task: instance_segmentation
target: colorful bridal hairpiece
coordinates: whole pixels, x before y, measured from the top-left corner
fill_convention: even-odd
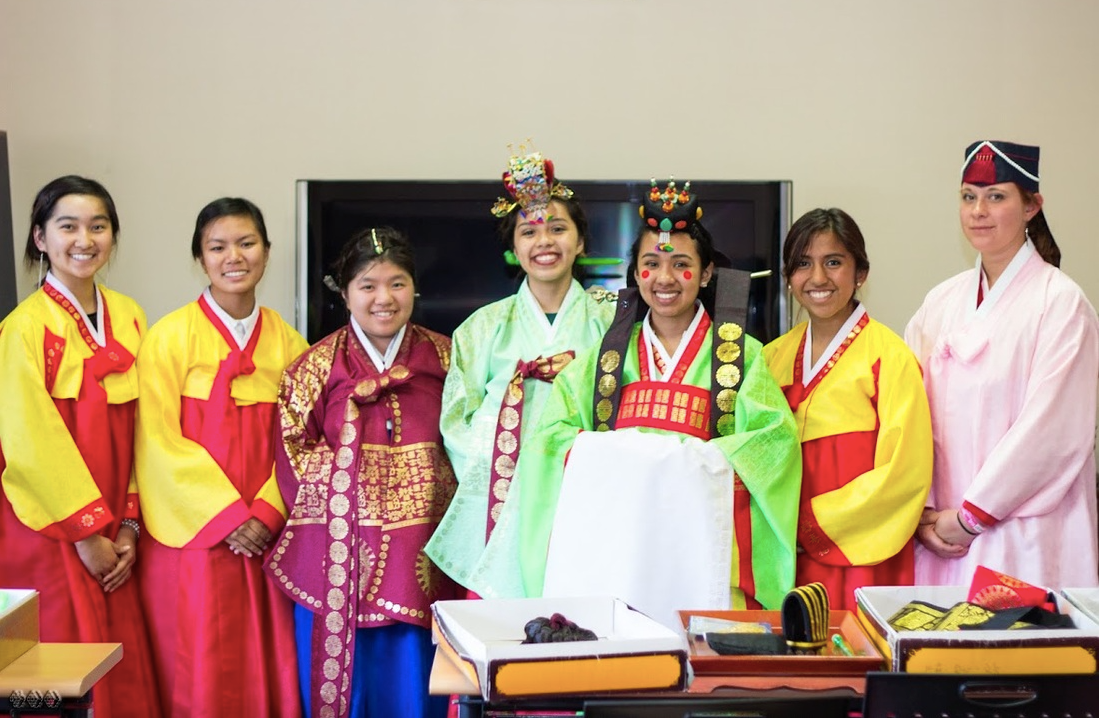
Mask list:
[[[376,255],[380,255],[386,250],[383,246],[382,242],[377,236],[376,229],[371,227],[371,237],[372,245]]]
[[[1000,141],[985,141],[972,142],[967,148],[962,168],[962,182],[980,186],[1011,182],[1030,192],[1039,192],[1039,147]]]
[[[521,212],[524,219],[533,223],[544,223],[549,202],[554,198],[567,199],[572,197],[573,191],[555,179],[553,163],[538,152],[527,153],[526,145],[520,145],[519,154],[510,156],[507,169],[503,174],[503,182],[510,198],[499,198],[491,211],[496,218],[503,218],[517,209]]]
[[[670,234],[674,231],[687,231],[702,215],[702,209],[698,205],[697,195],[690,193],[690,182],[685,182],[682,188],[677,188],[675,180],[671,178],[662,190],[653,177],[650,190],[639,208],[640,216],[647,225],[660,232],[658,247],[661,251],[670,252],[674,250],[670,242]]]

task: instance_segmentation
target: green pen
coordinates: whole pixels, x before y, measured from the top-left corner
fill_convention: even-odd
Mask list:
[[[855,655],[850,645],[840,633],[837,633],[832,636],[832,642],[837,650],[844,656],[853,656]]]

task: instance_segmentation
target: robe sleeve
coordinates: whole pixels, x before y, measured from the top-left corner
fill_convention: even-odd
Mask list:
[[[275,463],[273,461],[270,476],[256,493],[250,507],[252,517],[258,519],[274,534],[280,533],[288,514],[287,506],[283,499],[276,475]],[[295,359],[308,349],[308,344],[298,332],[285,325],[280,327],[284,335],[285,358]],[[278,429],[278,417],[276,417],[275,440],[277,454],[279,450],[278,446],[281,442],[281,433]]]
[[[485,399],[488,380],[485,369],[487,363],[475,360],[477,345],[477,327],[465,325],[459,327],[452,338],[449,369],[444,384],[441,409],[440,426],[445,448],[459,483],[465,481],[478,464],[485,464],[489,459],[479,456],[478,452],[487,450],[473,425],[473,417]]]
[[[876,366],[876,394],[878,429],[874,455],[874,468],[852,479],[842,487],[813,497],[802,510],[800,531],[815,535],[812,541],[803,540],[803,545],[837,546],[841,551],[830,551],[814,556],[821,563],[846,566],[877,564],[897,554],[913,536],[926,502],[933,470],[933,446],[929,406],[918,365],[912,353],[903,345],[883,352]]]
[[[330,338],[324,340],[293,362],[283,375],[279,391],[278,424],[276,428],[278,435],[275,445],[275,474],[281,495],[292,516],[299,501],[299,495],[304,484],[317,482],[326,483],[329,479],[334,461],[334,453],[328,444],[323,429],[323,414],[318,409],[324,406],[325,387],[331,371],[335,342]]]
[[[932,348],[926,336],[927,312],[928,303],[926,299],[905,327],[904,338],[905,343],[913,352],[921,369],[927,365],[928,357]],[[925,502],[925,508],[935,508],[938,504],[935,493],[935,485],[933,480]],[[924,396],[926,400],[926,385],[924,385]]]
[[[795,571],[796,528],[801,482],[801,450],[795,421],[785,397],[763,359],[761,345],[753,338],[747,337],[745,343],[745,373],[735,401],[735,434],[710,439],[722,451],[751,496],[751,555],[754,580],[754,596],[765,608],[778,609],[785,594],[793,587]],[[733,577],[733,586],[739,582]]]
[[[183,436],[181,426],[182,396],[187,367],[191,326],[173,321],[179,315],[170,315],[149,332],[138,354],[139,397],[135,443],[135,466],[146,526],[153,537],[167,546],[175,548],[208,548],[220,542],[252,516],[249,507],[220,467],[203,446]]]
[[[1059,505],[1094,453],[1097,379],[1099,375],[1099,323],[1094,310],[1079,290],[1056,293],[1048,302],[1040,324],[1029,376],[1018,378],[1027,384],[1019,416],[988,457],[964,495],[965,502],[989,517],[998,520],[1014,517],[1044,515]]]
[[[132,462],[127,491],[127,499],[123,518],[141,520],[139,493],[135,466]],[[134,326],[139,336],[143,338],[147,332],[147,321],[145,313],[136,303],[132,303],[135,311]]]
[[[29,315],[7,319],[0,336],[0,391],[4,404],[0,414],[0,435],[6,464],[2,476],[3,493],[19,520],[29,528],[56,540],[76,542],[98,532],[113,521],[113,516],[45,385],[45,354],[54,350],[57,362],[63,361],[64,352],[76,352],[76,347],[45,346],[48,338],[40,321]],[[60,371],[76,371],[82,363],[69,357]]]

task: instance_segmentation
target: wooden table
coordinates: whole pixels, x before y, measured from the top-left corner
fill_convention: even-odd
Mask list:
[[[91,716],[91,709],[88,694],[94,685],[121,660],[123,652],[121,643],[38,643],[0,672],[0,711],[24,713],[23,709],[12,706],[9,699],[14,691],[21,691],[25,694],[35,690],[44,695],[51,690],[62,698],[61,710],[64,715]]]

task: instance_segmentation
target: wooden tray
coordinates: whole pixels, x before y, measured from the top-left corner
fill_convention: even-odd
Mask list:
[[[884,669],[884,658],[865,633],[853,613],[849,611],[831,610],[829,637],[839,632],[855,652],[856,656],[844,656],[835,651],[830,640],[822,655],[813,656],[795,655],[768,655],[746,656],[720,655],[713,651],[704,639],[697,639],[688,635],[690,663],[696,675],[857,675]],[[679,610],[685,632],[691,616],[700,616],[730,620],[771,623],[774,633],[781,633],[781,615],[780,611],[744,610],[739,611]]]

